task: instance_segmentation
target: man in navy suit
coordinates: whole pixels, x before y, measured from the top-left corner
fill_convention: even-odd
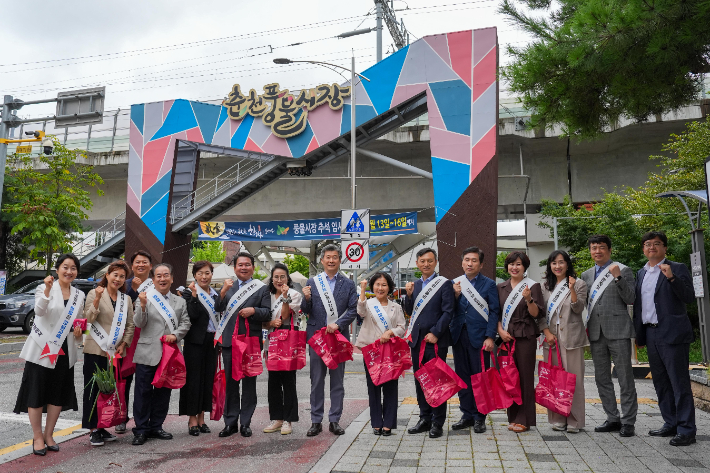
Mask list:
[[[636,332],[636,345],[646,346],[652,377],[664,423],[660,429],[650,431],[648,435],[665,437],[672,436],[670,446],[687,446],[696,442],[695,410],[689,375],[689,347],[694,337],[692,327],[686,311],[686,304],[693,303],[694,289],[688,268],[683,264],[670,261],[665,258],[667,250],[667,236],[662,232],[648,232],[642,238],[644,255],[648,258],[648,262],[638,273],[636,283],[636,297],[634,305],[634,321]]]
[[[348,328],[357,316],[357,302],[358,296],[354,282],[339,273],[342,256],[340,248],[332,243],[324,247],[321,253],[321,261],[324,271],[315,278],[310,278],[303,290],[304,299],[301,304],[301,310],[308,314],[307,333],[308,340],[319,330],[326,326],[328,332],[332,333],[338,330],[345,338],[349,339]],[[310,399],[312,424],[306,435],[312,437],[322,432],[322,422],[324,411],[324,386],[326,373],[330,373],[330,393],[331,405],[329,413],[329,431],[336,435],[342,435],[346,432],[339,424],[343,408],[345,362],[341,363],[335,370],[328,369],[318,354],[309,345],[311,389]],[[334,298],[334,306],[330,311],[327,302],[323,300],[323,296]],[[324,286],[318,287],[319,281],[323,282]]]
[[[464,381],[468,387],[458,392],[462,418],[451,426],[454,431],[473,426],[475,434],[486,432],[485,415],[478,412],[471,385],[471,376],[482,372],[480,352],[483,347],[485,351],[484,356],[485,369],[490,368],[490,353],[494,347],[494,339],[497,333],[497,325],[500,312],[499,300],[495,282],[480,273],[483,266],[484,252],[477,247],[469,247],[462,252],[462,265],[465,275],[455,280],[453,286],[457,301],[450,327],[454,357],[455,371]],[[468,290],[472,286],[475,292]]]
[[[411,316],[408,332],[411,337],[410,345],[414,372],[420,368],[419,358],[422,340],[426,342],[422,365],[435,357],[435,343],[438,347],[438,355],[442,360],[446,360],[450,343],[449,325],[453,316],[455,301],[453,285],[450,280],[440,280],[435,270],[437,263],[437,254],[432,248],[423,248],[417,252],[416,264],[423,276],[415,282],[408,282],[406,286],[407,298],[405,302],[404,311]],[[428,404],[418,380],[415,384],[420,414],[420,419],[415,427],[408,429],[410,435],[429,431],[429,438],[441,437],[446,416],[446,402],[434,409]],[[419,306],[421,310],[414,311]],[[433,286],[434,290],[428,291]]]

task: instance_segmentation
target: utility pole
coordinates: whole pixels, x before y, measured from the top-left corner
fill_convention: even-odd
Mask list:
[[[394,0],[374,0],[377,14],[377,57],[378,63],[382,58],[382,20],[384,19],[394,43],[395,49],[400,50],[409,44],[409,34],[402,20],[398,22],[396,17],[393,4]]]
[[[356,208],[356,86],[355,57],[353,51],[351,67],[351,144],[351,206],[354,211]]]
[[[2,121],[0,124],[0,209],[2,205],[2,192],[4,185],[5,169],[6,165],[7,143],[3,141],[8,138],[9,129],[8,124],[10,117],[10,109],[9,105],[12,101],[13,97],[5,94],[2,107]]]
[[[383,15],[383,11],[381,1],[375,0],[376,10],[376,21],[377,45],[376,49],[377,53],[376,57],[378,62],[382,61],[383,56],[382,49],[382,33],[383,27],[382,23]]]

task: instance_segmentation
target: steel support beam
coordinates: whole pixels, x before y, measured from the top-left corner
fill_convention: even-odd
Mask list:
[[[371,158],[394,166],[420,176],[424,177],[428,179],[433,180],[433,174],[416,167],[408,164],[372,151],[364,149],[358,149],[357,152]]]

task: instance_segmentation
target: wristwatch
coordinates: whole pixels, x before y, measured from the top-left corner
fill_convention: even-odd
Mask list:
[[[617,277],[615,277],[615,281],[618,282],[622,280],[622,276],[621,275]]]

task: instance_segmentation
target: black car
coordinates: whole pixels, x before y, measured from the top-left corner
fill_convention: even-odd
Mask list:
[[[21,327],[25,333],[29,334],[34,320],[35,291],[38,286],[43,284],[43,280],[38,280],[27,285],[12,294],[0,296],[0,332],[4,331],[7,327]],[[84,279],[75,279],[71,284],[86,294],[96,286],[96,281]]]

